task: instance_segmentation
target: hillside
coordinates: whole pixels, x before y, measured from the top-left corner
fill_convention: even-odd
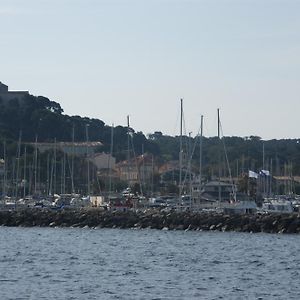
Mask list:
[[[34,142],[37,136],[38,142],[46,142],[63,141],[72,141],[74,132],[74,141],[79,142],[88,141],[101,141],[104,146],[102,150],[107,152],[110,147],[111,133],[111,127],[106,125],[100,120],[77,116],[71,116],[64,114],[60,104],[45,97],[40,96],[36,97],[28,94],[21,99],[12,99],[4,102],[0,95],[0,140],[13,144],[19,139],[20,131],[22,136],[22,142]],[[124,152],[127,148],[127,127],[117,126],[114,129],[114,151],[119,159],[125,158]],[[131,129],[134,144],[137,154],[141,153],[142,148],[146,151],[154,154],[158,154],[158,148],[156,144],[149,140],[140,132],[135,132]],[[4,153],[1,145],[1,153]],[[11,155],[15,153],[13,149]]]
[[[87,141],[86,130],[88,125],[88,140],[93,141],[99,141],[103,143],[102,151],[109,151],[111,138],[111,128],[99,119],[94,119],[78,116],[70,116],[63,113],[63,109],[60,104],[45,97],[26,94],[22,100],[16,98],[6,102],[0,96],[0,153],[3,154],[3,141],[6,140],[8,155],[16,156],[16,143],[22,133],[22,142],[34,142],[36,137],[39,142],[68,141],[72,141],[73,131],[75,141]],[[220,149],[223,163],[222,167],[224,175],[229,172],[225,162],[225,149],[233,175],[239,171],[258,170],[263,167],[263,146],[264,148],[264,167],[272,170],[274,174],[284,174],[288,171],[295,175],[300,175],[300,145],[298,139],[286,139],[262,141],[259,137],[251,136],[249,137],[224,137],[221,145],[217,137],[203,138],[203,165],[205,174],[214,174],[218,166],[218,154]],[[136,155],[146,152],[151,153],[162,161],[178,160],[179,146],[179,137],[167,136],[158,131],[146,137],[142,132],[136,132],[131,127],[131,135]],[[127,143],[127,127],[117,126],[114,129],[114,154],[118,160],[126,159]],[[199,138],[183,137],[184,153],[193,152],[193,166],[195,171],[199,165]]]

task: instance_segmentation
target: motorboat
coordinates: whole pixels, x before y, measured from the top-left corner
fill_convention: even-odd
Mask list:
[[[282,199],[272,198],[265,198],[261,208],[259,211],[259,212],[268,213],[293,213],[294,211],[291,201]]]

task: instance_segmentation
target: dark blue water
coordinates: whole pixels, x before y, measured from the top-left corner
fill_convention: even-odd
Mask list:
[[[10,228],[0,227],[0,299],[205,299],[300,299],[300,236],[292,235],[251,234],[237,233],[165,231],[151,230],[85,229],[23,228]]]

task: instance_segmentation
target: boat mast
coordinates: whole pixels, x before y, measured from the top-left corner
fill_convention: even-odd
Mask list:
[[[152,153],[151,158],[151,197],[153,197],[154,180],[154,158]]]
[[[54,179],[53,188],[53,195],[57,193],[56,189],[57,181],[57,142],[55,137],[54,144],[54,163],[53,168],[54,166],[54,170],[53,181]]]
[[[219,181],[218,188],[218,196],[219,206],[221,202],[221,152],[220,145],[221,147],[220,132],[220,111],[219,107],[217,111],[218,115],[218,139],[219,143],[218,152],[218,161],[219,159],[218,166],[218,174],[219,178],[218,183]]]
[[[54,167],[54,154],[53,157],[51,159],[52,162],[51,163],[50,177],[49,190],[49,196],[53,196],[54,195],[53,188],[53,183]]]
[[[17,152],[17,158],[16,175],[16,179],[15,196],[15,205],[16,207],[16,203],[18,195],[19,174],[20,164],[21,145],[22,131],[20,131],[19,134],[19,138]]]
[[[66,191],[66,167],[67,155],[64,151],[63,162],[64,162],[63,165],[64,169],[63,167],[63,191],[65,195]]]
[[[180,200],[180,199],[182,191],[182,138],[183,120],[183,99],[180,99],[180,142],[179,159],[179,202]]]
[[[50,186],[49,188],[50,182],[50,156],[48,152],[47,157],[47,182],[46,195],[51,195],[49,194]]]
[[[189,161],[188,165],[189,179],[189,195],[190,195],[189,199],[190,205],[190,210],[192,207],[192,185],[191,168],[192,154],[193,150],[192,152],[191,141],[191,136],[192,132],[189,132],[189,144],[188,142],[189,148]]]
[[[90,196],[90,169],[88,147],[89,138],[88,131],[89,124],[86,124],[86,149],[87,165],[87,196]]]
[[[61,179],[61,194],[64,195],[65,195],[65,190],[66,182],[65,178],[66,176],[66,167],[65,169],[66,161],[66,153],[64,152],[62,157],[61,158],[60,163]]]
[[[263,168],[261,169],[265,170],[265,146],[264,141],[262,146],[263,146],[262,152],[263,150]],[[266,181],[264,177],[263,178],[263,197],[266,197]]]
[[[273,160],[274,159],[270,158],[270,170],[269,168],[270,172],[270,176],[268,176],[269,186],[268,193],[271,198],[272,193],[273,195],[272,188],[272,182],[271,178],[272,180],[273,168]]]
[[[129,162],[130,158],[130,122],[129,115],[127,115],[127,182],[129,187],[130,173],[129,175],[130,171],[130,160]]]
[[[140,175],[140,171],[138,165],[138,161],[135,152],[134,148],[133,139],[131,135],[130,134],[131,129],[130,131],[129,114],[127,117],[127,132],[128,136],[127,145],[128,150],[127,155],[127,175],[128,185],[129,187],[130,179],[130,171],[134,169],[133,163],[135,162],[135,166],[137,174],[137,179],[139,184],[140,190],[141,195],[143,196],[143,192]],[[131,165],[130,158],[130,142],[132,147],[133,157],[132,163]]]
[[[142,164],[141,166],[142,170],[140,172],[140,180],[141,190],[145,189],[143,188],[146,183],[145,182],[145,164],[144,149],[144,144],[142,144]]]
[[[37,138],[38,138],[36,133],[35,140],[35,144],[34,159],[34,195],[36,195],[37,191]]]
[[[203,138],[203,115],[201,115],[201,121],[200,138],[200,142],[199,149],[200,147],[199,159],[199,198],[200,198],[202,186],[202,158],[203,150],[202,152]]]
[[[63,179],[64,181],[63,176],[63,158],[61,158],[60,161],[60,178],[61,176],[60,181],[60,193],[62,196],[63,192]]]
[[[75,145],[74,143],[75,139],[75,126],[73,122],[72,131],[72,152],[71,169],[71,179],[72,193],[75,194],[74,183],[74,159],[75,153],[74,149]]]
[[[26,147],[25,145],[24,154],[24,174],[23,178],[24,176],[23,182],[24,186],[23,187],[23,199],[25,199],[26,193],[26,166],[27,152]]]
[[[263,150],[262,148],[263,152],[263,170],[265,170],[265,145],[263,141]]]
[[[110,155],[108,159],[109,176],[109,196],[111,195],[112,185],[112,177],[111,170],[112,172],[111,164],[111,160],[113,153],[113,144],[114,128],[114,124],[112,124],[111,131],[111,140],[110,151]]]
[[[4,173],[3,182],[3,197],[7,196],[6,195],[6,184],[7,184],[6,182],[7,176],[6,172],[7,166],[6,149],[6,140],[4,140],[3,145],[3,149],[4,165],[4,170],[3,175]]]

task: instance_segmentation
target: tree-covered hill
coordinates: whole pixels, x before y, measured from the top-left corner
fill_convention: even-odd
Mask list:
[[[111,140],[111,127],[106,125],[102,120],[78,116],[71,116],[64,114],[60,104],[45,97],[40,96],[36,97],[28,94],[21,101],[16,99],[5,102],[0,98],[0,158],[3,154],[3,141],[6,141],[8,155],[16,155],[16,143],[19,138],[20,132],[22,132],[22,142],[34,142],[36,138],[41,142],[66,141],[72,141],[73,135],[75,141],[99,141],[103,143],[102,151],[109,151]],[[227,160],[230,167],[232,175],[242,171],[253,170],[258,170],[263,168],[272,170],[273,174],[283,174],[287,172],[287,164],[294,175],[300,175],[300,144],[298,139],[285,139],[264,141],[255,135],[248,137],[223,137],[221,143],[217,137],[203,137],[203,168],[205,173],[212,175],[217,173],[219,161],[222,161],[222,174],[228,175]],[[180,138],[166,135],[156,132],[147,137],[141,132],[136,132],[131,128],[131,144],[136,155],[146,152],[151,153],[162,163],[171,160],[178,160]],[[128,145],[127,134],[127,127],[117,126],[114,129],[114,153],[118,161],[126,158],[126,153]],[[191,138],[184,136],[183,142],[185,157],[189,156],[188,153],[193,153],[193,170],[197,172],[200,153],[199,144],[199,138]]]
[[[211,175],[217,175],[219,161],[222,165],[222,175],[227,176],[230,168],[232,177],[243,172],[247,173],[250,170],[258,171],[264,168],[271,171],[275,175],[300,175],[300,139],[263,140],[258,136],[242,137],[234,137],[224,137],[220,140],[216,137],[202,137],[202,158],[204,173]],[[179,156],[179,150],[180,138],[163,135],[160,131],[153,134],[149,135],[149,139],[155,143],[158,147],[162,156],[167,160],[176,160]],[[183,151],[186,153],[193,153],[193,165],[195,169],[199,166],[200,148],[200,137],[192,138],[185,136],[183,138]]]
[[[104,124],[104,122],[98,119],[76,116],[71,116],[64,114],[60,104],[41,96],[36,97],[31,95],[27,95],[21,100],[15,99],[4,102],[0,97],[0,139],[8,141],[9,144],[17,141],[21,131],[22,137],[22,142],[34,142],[36,138],[41,142],[66,141],[72,141],[74,133],[74,141],[80,142],[88,140],[91,141],[101,141],[104,145],[101,151],[109,151],[111,138],[111,127]],[[155,154],[159,154],[159,150],[156,144],[145,137],[143,133],[139,132],[135,133],[133,129],[131,129],[132,140],[137,153],[140,154],[142,150]],[[118,126],[114,128],[114,150],[119,159],[125,158],[125,152],[127,148],[127,127]]]

